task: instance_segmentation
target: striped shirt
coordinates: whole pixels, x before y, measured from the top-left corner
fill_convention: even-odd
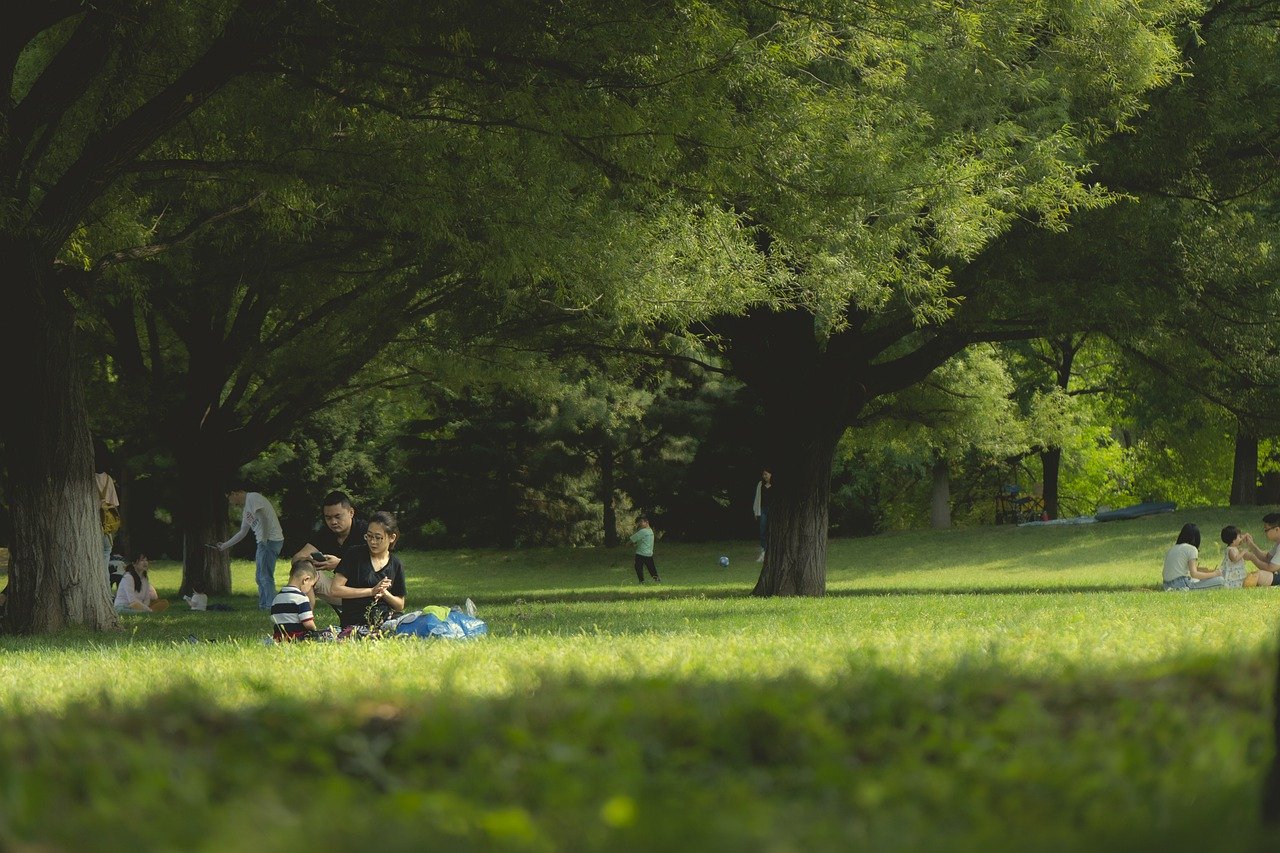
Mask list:
[[[287,639],[306,634],[308,629],[302,624],[314,618],[310,600],[299,588],[292,586],[285,586],[276,594],[271,607],[271,617],[274,624],[274,636],[278,639]]]

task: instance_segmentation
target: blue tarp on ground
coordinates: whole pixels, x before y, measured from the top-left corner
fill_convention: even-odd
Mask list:
[[[1098,513],[1094,517],[1100,522],[1130,519],[1173,511],[1177,508],[1174,502],[1148,502]]]

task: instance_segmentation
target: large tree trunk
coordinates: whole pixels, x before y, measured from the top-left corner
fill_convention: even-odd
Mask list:
[[[825,594],[825,586],[831,468],[840,431],[816,429],[804,415],[787,412],[773,417],[788,421],[789,430],[772,431],[777,438],[771,444],[772,454],[773,494],[768,511],[767,537],[764,564],[753,594],[760,596],[821,596]]]
[[[1042,465],[1043,500],[1044,512],[1049,519],[1056,519],[1060,516],[1059,493],[1059,486],[1062,450],[1058,446],[1044,451],[1040,454]]]
[[[619,546],[619,538],[616,509],[614,498],[616,485],[615,478],[615,462],[611,448],[603,447],[599,455],[601,497],[603,506],[603,516],[602,521],[605,547],[612,548]]]
[[[1266,505],[1280,504],[1280,472],[1274,471],[1269,471],[1262,475],[1258,495],[1260,503]]]
[[[934,462],[932,469],[931,504],[931,525],[933,529],[948,529],[951,525],[951,517],[949,483],[949,463],[943,459],[939,459]]]
[[[8,246],[0,254],[0,261],[21,286],[9,289],[4,336],[13,351],[21,351],[21,358],[8,372],[9,392],[2,419],[13,530],[11,546],[6,630],[21,634],[53,633],[73,624],[103,630],[117,625],[104,563],[97,494],[93,481],[93,456],[81,377],[75,355],[74,311],[51,276],[26,249]]]
[[[212,595],[225,595],[231,592],[230,560],[228,554],[206,547],[206,544],[219,542],[226,538],[228,525],[228,506],[224,490],[226,474],[216,460],[222,457],[218,454],[202,454],[194,447],[179,456],[179,485],[182,502],[180,520],[183,533],[183,569],[182,590],[184,594],[196,591]]]
[[[1258,436],[1241,423],[1237,427],[1229,501],[1231,506],[1253,506],[1257,504],[1258,490]]]

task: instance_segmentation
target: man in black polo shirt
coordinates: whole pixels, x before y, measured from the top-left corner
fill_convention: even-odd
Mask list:
[[[328,595],[333,578],[333,570],[338,565],[345,549],[357,545],[364,545],[364,537],[367,530],[367,522],[356,517],[355,510],[349,496],[340,491],[332,491],[324,499],[322,510],[323,525],[293,557],[294,560],[307,559],[319,570],[313,594],[340,610],[341,600]],[[315,551],[325,555],[325,559],[317,560],[310,558]]]

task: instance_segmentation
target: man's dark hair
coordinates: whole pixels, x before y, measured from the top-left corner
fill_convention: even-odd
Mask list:
[[[1269,526],[1280,526],[1280,512],[1272,512],[1263,516],[1262,523]]]
[[[323,498],[322,506],[326,506],[339,505],[348,509],[355,509],[349,496],[345,493],[341,491],[332,491]]]
[[[648,517],[644,515],[641,515],[636,517],[635,524],[644,523],[648,523],[649,521]]]

